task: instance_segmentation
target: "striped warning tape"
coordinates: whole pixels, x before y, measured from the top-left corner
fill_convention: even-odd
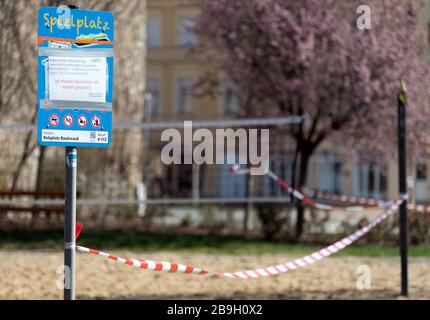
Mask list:
[[[117,262],[146,270],[161,271],[172,273],[182,273],[211,276],[212,277],[223,277],[237,279],[250,279],[275,275],[283,273],[309,265],[321,260],[343,249],[352,244],[362,237],[377,225],[393,214],[405,199],[394,200],[389,209],[372,220],[369,224],[350,235],[318,251],[304,257],[289,262],[251,270],[219,273],[220,272],[213,272],[187,265],[167,262],[161,262],[143,259],[135,259],[123,258],[106,253],[101,251],[80,246],[76,247],[79,252],[98,255]]]
[[[380,200],[372,198],[361,197],[345,195],[341,195],[333,193],[311,190],[304,188],[303,193],[310,197],[328,200],[357,204],[369,206],[375,206],[384,207],[389,201]]]
[[[379,207],[384,208],[391,203],[391,201],[381,200],[371,198],[343,195],[332,193],[320,191],[310,190],[304,187],[303,193],[312,198],[316,198],[320,199],[329,200],[348,203],[363,205],[367,207]],[[413,203],[408,203],[407,208],[414,211],[424,213],[430,213],[430,206]]]
[[[128,265],[139,268],[144,269],[155,271],[161,271],[173,273],[185,273],[205,275],[216,275],[213,273],[211,273],[202,269],[187,265],[168,262],[156,261],[144,259],[136,258],[138,259],[123,258],[113,255],[97,250],[79,246],[76,247],[79,252],[93,254],[101,256],[110,259],[119,263]]]
[[[310,190],[306,188],[303,189],[303,193],[291,187],[291,186],[269,169],[267,174],[274,180],[284,189],[288,192],[293,194],[296,198],[313,207],[325,210],[331,210],[334,208],[341,208],[347,211],[361,211],[367,208],[372,208],[376,207],[385,208],[389,207],[392,203],[392,201],[379,200],[372,198],[360,197],[336,194],[318,191]],[[339,207],[338,206],[322,204],[312,200],[311,198],[318,198],[320,199],[337,201],[352,204],[357,204],[357,206]],[[426,205],[421,205],[408,203],[408,209],[417,211],[418,212],[430,213],[430,206]],[[236,174],[249,174],[249,169],[240,168],[240,167],[236,165],[229,168],[229,171]],[[407,194],[403,198],[407,199]]]
[[[291,194],[296,198],[300,200],[304,203],[310,206],[318,209],[327,210],[332,210],[335,206],[323,204],[314,201],[299,191],[291,187],[291,186],[269,169],[267,173],[269,177],[275,181],[284,189]],[[229,168],[229,172],[237,174],[249,174],[250,170],[241,168],[236,165]],[[352,211],[357,210],[362,210],[362,207],[342,207],[343,209]]]
[[[407,208],[416,212],[429,213],[430,213],[430,207],[427,205],[409,204],[408,202]]]
[[[309,197],[314,198],[322,199],[361,205],[368,207],[376,207],[385,208],[390,205],[393,201],[385,200],[380,200],[372,198],[344,195],[320,191],[311,190],[303,187],[303,193]],[[430,213],[430,206],[426,204],[424,205],[413,203],[408,203],[407,208],[416,212],[426,213]],[[347,207],[346,209],[350,211],[354,211],[354,207]],[[358,211],[359,208],[364,209],[364,207],[355,207]],[[405,199],[407,199],[407,195],[405,195]]]

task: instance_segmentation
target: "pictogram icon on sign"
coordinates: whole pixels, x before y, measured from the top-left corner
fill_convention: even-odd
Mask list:
[[[67,127],[71,127],[73,124],[73,118],[72,116],[68,114],[69,115],[65,115],[64,119],[64,123]]]
[[[78,125],[83,128],[87,125],[87,120],[86,116],[82,115],[78,117]]]
[[[92,126],[95,128],[99,128],[101,124],[101,120],[99,116],[93,116],[92,119]]]
[[[50,125],[53,126],[57,126],[59,123],[59,118],[57,114],[52,114],[49,119]]]

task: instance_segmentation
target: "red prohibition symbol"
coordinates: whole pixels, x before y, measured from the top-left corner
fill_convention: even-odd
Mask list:
[[[93,116],[92,119],[92,126],[97,129],[98,128],[99,128],[101,124],[101,120],[99,116]]]
[[[78,117],[78,125],[82,128],[84,128],[87,124],[87,119],[85,115],[82,115]]]
[[[73,124],[73,117],[70,115],[68,114],[64,116],[64,123],[67,127],[71,127]]]
[[[59,123],[59,116],[57,114],[54,114],[50,115],[49,121],[51,126],[57,126]]]

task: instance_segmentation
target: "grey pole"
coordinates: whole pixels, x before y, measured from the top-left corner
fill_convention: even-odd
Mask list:
[[[401,296],[408,296],[408,232],[407,209],[407,201],[406,197],[407,193],[407,182],[406,171],[407,166],[406,161],[407,161],[406,154],[406,109],[407,101],[405,88],[402,81],[402,87],[398,97],[398,138],[399,184],[399,191],[400,195],[404,200],[400,207],[400,215],[399,219],[400,231],[400,245],[401,267]]]
[[[76,241],[75,237],[76,231],[76,187],[77,165],[77,147],[66,147],[65,152],[65,204],[64,247],[64,300],[75,300],[75,273],[76,269],[75,265]],[[71,9],[78,9],[78,7],[74,5],[67,5]]]
[[[76,243],[75,245],[76,219],[76,187],[77,165],[77,147],[66,147],[65,162],[66,162],[65,169],[65,215],[64,238],[64,300],[75,300],[75,251]]]

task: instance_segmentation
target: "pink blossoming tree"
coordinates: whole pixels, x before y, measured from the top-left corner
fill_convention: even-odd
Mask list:
[[[221,67],[236,84],[245,98],[243,107],[247,116],[275,116],[308,115],[308,120],[302,125],[288,127],[282,130],[297,143],[299,159],[298,176],[298,188],[305,185],[309,160],[321,144],[329,139],[353,150],[379,156],[394,155],[396,143],[396,97],[401,79],[406,81],[410,105],[407,112],[408,120],[409,149],[420,147],[427,143],[430,111],[428,104],[428,75],[425,60],[427,42],[425,18],[419,0],[386,0],[370,1],[371,15],[371,29],[361,30],[356,26],[358,1],[311,0],[292,1],[270,0],[214,0],[202,2],[203,9],[196,26],[203,48],[208,52],[216,52],[216,58]],[[296,238],[300,239],[303,229],[304,217],[302,208],[297,211]]]

